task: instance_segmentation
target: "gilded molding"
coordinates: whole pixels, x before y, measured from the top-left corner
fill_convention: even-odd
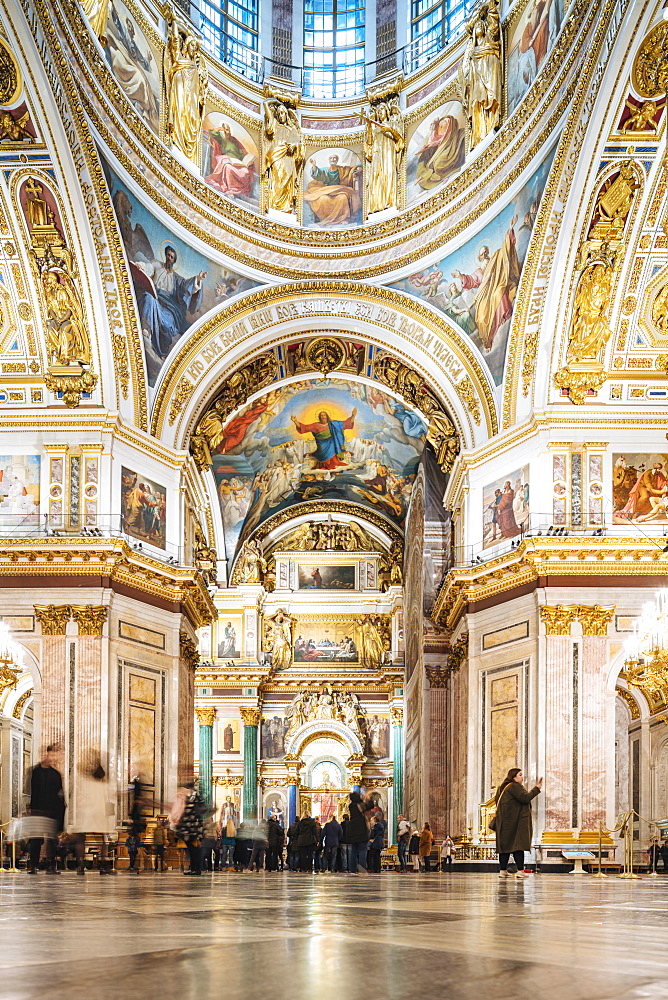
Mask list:
[[[169,425],[172,426],[180,413],[191,397],[194,391],[194,386],[189,379],[182,377],[177,386],[171,399],[168,420]]]
[[[80,636],[101,636],[105,622],[107,621],[108,609],[106,606],[94,606],[90,605],[84,606],[72,605],[71,610],[72,616],[78,625],[78,631]]]
[[[628,707],[629,708],[632,720],[636,720],[640,718],[641,713],[637,702],[631,693],[627,690],[620,687],[616,687],[616,694],[621,697]]]
[[[33,697],[35,691],[31,688],[20,696],[15,703],[12,713],[13,718],[20,719],[25,706],[29,699]]]
[[[244,726],[258,726],[261,718],[261,709],[253,707],[240,707],[240,713]]]
[[[41,631],[43,636],[64,636],[70,619],[72,610],[70,605],[34,605],[35,615],[41,626]]]
[[[198,647],[186,632],[179,632],[179,648],[180,658],[185,661],[190,669],[196,670],[200,662]]]
[[[583,636],[594,636],[603,637],[607,636],[607,626],[614,616],[615,606],[605,606],[596,605],[592,607],[581,605],[577,607],[577,618],[581,621]]]
[[[216,716],[216,707],[207,707],[203,708],[195,707],[195,713],[199,726],[213,726]]]
[[[551,606],[544,605],[540,607],[540,616],[545,626],[547,636],[569,636],[572,623],[577,619],[580,608],[576,605],[567,606],[563,605]]]

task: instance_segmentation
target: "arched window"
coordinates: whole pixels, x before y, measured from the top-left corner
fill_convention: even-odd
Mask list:
[[[206,0],[199,0],[200,26],[204,40],[210,51],[236,72],[253,80],[260,81],[262,76],[258,51],[259,23],[258,0],[222,0],[218,2]]]
[[[413,72],[431,60],[457,35],[462,31],[469,15],[477,5],[480,0],[411,0],[411,42],[408,72]]]
[[[303,89],[306,96],[317,98],[341,98],[355,96],[364,91],[365,34],[365,0],[304,0],[304,68]]]

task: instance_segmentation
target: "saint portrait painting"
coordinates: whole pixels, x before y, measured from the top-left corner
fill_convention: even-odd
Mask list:
[[[220,112],[210,112],[203,120],[203,177],[207,184],[232,200],[251,208],[259,208],[259,155],[257,141],[247,130],[232,118]]]
[[[508,115],[512,113],[529,89],[545,62],[556,41],[563,19],[563,0],[528,0],[526,7],[514,27],[510,29],[507,42],[508,59],[507,88]]]
[[[111,0],[108,8],[105,35],[105,55],[111,71],[121,89],[135,110],[156,135],[159,130],[159,104],[162,84],[161,77],[161,68],[144,33],[131,13],[121,0]]]
[[[331,148],[319,151],[310,157],[304,169],[304,226],[309,227],[328,228],[358,225],[362,220],[362,196],[363,170],[360,159],[353,151],[342,148]]]
[[[530,504],[529,467],[525,466],[503,477],[485,487],[483,491],[483,548],[487,548],[505,541],[521,536],[530,527]]]
[[[121,521],[123,531],[142,541],[165,549],[166,514],[166,488],[157,484],[142,474],[122,467],[121,472]]]
[[[443,105],[424,119],[413,133],[409,143],[406,161],[407,181],[407,205],[413,204],[422,197],[441,188],[449,178],[463,166],[465,159],[465,135],[466,121],[462,105],[459,101],[452,101]]]

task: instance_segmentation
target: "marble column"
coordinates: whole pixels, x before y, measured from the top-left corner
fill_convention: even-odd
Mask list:
[[[177,771],[177,779],[179,783],[193,780],[194,718],[194,683],[195,671],[199,663],[199,652],[195,643],[187,633],[180,631],[179,636],[178,704]]]
[[[403,726],[403,707],[391,707],[393,745],[393,829],[388,831],[388,844],[396,844],[396,830],[398,817],[403,811],[403,765],[404,743]]]
[[[102,631],[107,618],[107,606],[81,606],[73,605],[71,609],[72,615],[78,626],[77,658],[75,673],[75,684],[76,712],[74,718],[77,762],[73,772],[75,788],[70,790],[74,797],[74,807],[69,809],[68,822],[77,824],[77,814],[80,810],[79,791],[79,780],[83,769],[89,773],[100,763],[107,766],[102,759],[102,691],[103,687],[102,652]]]
[[[261,713],[259,708],[252,708],[241,707],[240,712],[244,726],[244,772],[243,795],[243,820],[257,819],[257,770],[258,748],[258,729]]]
[[[602,607],[597,605],[593,607],[581,606],[577,609],[583,632],[581,673],[580,802],[580,829],[590,831],[597,830],[600,822],[606,824],[606,777],[607,771],[606,748],[606,715],[607,703],[606,678],[608,662],[607,628],[614,615],[614,606]]]
[[[297,783],[293,780],[289,780],[288,789],[288,827],[294,822],[297,816],[297,806],[298,788]]]
[[[447,691],[449,672],[447,665],[425,664],[425,670],[430,684],[429,697],[429,724],[428,807],[428,814],[432,824],[431,829],[437,839],[442,839],[448,832],[445,828],[446,821],[447,755]]]
[[[546,630],[545,651],[545,770],[544,778],[545,831],[567,831],[577,824],[573,822],[573,811],[575,803],[573,792],[577,777],[573,770],[573,745],[574,676],[573,641],[571,637],[571,626],[577,615],[577,606],[541,606],[540,613]]]
[[[210,707],[206,708],[196,708],[195,712],[199,726],[199,780],[198,787],[200,796],[208,804],[213,804],[213,728],[217,709]]]
[[[69,605],[34,605],[35,615],[41,626],[41,635],[40,668],[42,680],[42,747],[35,747],[35,759],[39,758],[46,745],[56,745],[56,765],[64,776],[68,731],[66,709],[67,701],[66,697],[69,684],[68,655],[66,633],[67,626],[71,616],[71,609]]]

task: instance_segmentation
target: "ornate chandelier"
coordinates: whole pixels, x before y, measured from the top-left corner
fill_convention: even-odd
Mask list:
[[[21,646],[12,638],[10,630],[4,621],[0,621],[0,696],[8,689],[15,687],[19,675],[23,670],[23,652]]]
[[[646,604],[635,624],[633,637],[626,644],[628,655],[625,661],[625,672],[627,683],[643,692],[652,708],[658,703],[668,704],[668,591],[664,590],[658,593],[656,602]]]

